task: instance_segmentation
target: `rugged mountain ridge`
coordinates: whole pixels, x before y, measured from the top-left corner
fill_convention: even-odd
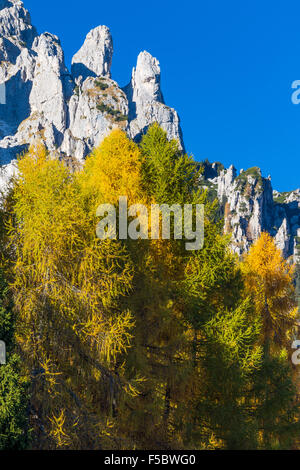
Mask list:
[[[239,255],[248,250],[252,242],[258,238],[262,231],[267,231],[274,237],[277,245],[282,251],[286,258],[291,257],[294,263],[300,263],[300,189],[286,193],[280,193],[272,188],[271,177],[263,177],[260,168],[254,167],[247,170],[241,170],[239,175],[233,165],[226,169],[219,163],[204,162],[204,169],[200,184],[207,189],[214,197],[218,197],[224,211],[225,231],[232,234],[232,248]]]
[[[160,87],[160,69],[159,62],[145,51],[140,54],[129,85],[123,89],[111,78],[111,66],[113,54],[113,42],[109,29],[105,26],[99,26],[88,33],[83,45],[73,58],[71,73],[66,66],[63,51],[58,37],[47,32],[39,35],[31,22],[30,15],[20,0],[0,0],[0,85],[5,86],[6,104],[0,104],[0,158],[3,163],[8,163],[38,138],[43,140],[50,151],[57,153],[59,157],[72,157],[82,159],[115,127],[120,127],[127,131],[130,137],[138,139],[152,122],[156,121],[168,132],[168,136],[179,140],[181,147],[183,143],[179,119],[175,110],[165,105]]]
[[[62,158],[75,158],[81,161],[114,127],[122,127],[131,138],[138,140],[152,122],[158,122],[167,132],[169,138],[176,138],[184,149],[179,117],[175,110],[165,105],[160,84],[160,66],[158,60],[145,51],[140,53],[129,84],[122,88],[111,78],[111,67],[113,56],[113,42],[109,29],[105,26],[98,26],[88,33],[83,45],[73,57],[70,72],[66,66],[63,51],[58,37],[47,32],[39,35],[36,29],[31,23],[30,15],[20,0],[0,0],[0,77],[1,97],[5,86],[6,104],[0,104],[0,162],[4,164],[0,172],[0,187],[3,188],[14,171],[14,158],[37,139],[42,140],[51,152]],[[270,177],[263,178],[259,167],[237,173],[233,165],[226,170],[221,164],[204,162],[204,175],[199,183],[210,190],[213,196],[218,198],[224,210],[225,230],[232,233],[232,247],[239,255],[247,250],[252,242],[265,230],[271,233],[287,258],[292,257],[295,262],[300,263],[300,190],[283,193],[273,191]]]

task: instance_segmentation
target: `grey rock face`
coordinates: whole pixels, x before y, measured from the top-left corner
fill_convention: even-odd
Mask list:
[[[72,60],[72,73],[73,77],[77,78],[81,75],[84,79],[90,77],[105,76],[110,78],[110,74],[113,52],[113,41],[109,29],[105,26],[99,26],[89,32],[82,47],[74,56]]]
[[[178,114],[175,110],[165,105],[160,86],[160,66],[158,60],[154,58],[148,52],[143,51],[138,56],[136,68],[133,69],[131,81],[128,86],[124,88],[129,104],[129,130],[130,136],[134,139],[139,140],[151,123],[158,122],[165,131],[166,129],[169,138],[173,138],[178,140],[182,148],[184,147]]]
[[[119,87],[116,82],[108,78],[97,79],[90,77],[78,85],[69,103],[69,127],[64,135],[64,140],[61,148],[64,153],[81,160],[92,148],[96,147],[113,128],[120,127],[127,131],[128,121],[128,104],[127,99],[124,93]]]
[[[212,164],[210,168],[206,168],[201,185],[215,192],[224,209],[225,231],[232,234],[232,249],[239,255],[248,250],[251,245],[260,235],[264,231],[269,232],[275,239],[277,245],[282,251],[286,258],[292,257],[294,262],[300,262],[299,250],[300,240],[300,189],[287,193],[281,193],[272,190],[271,179],[262,177],[261,170],[255,167],[245,171],[243,169],[238,176],[233,165],[228,169],[222,169],[216,172],[216,164]]]
[[[6,105],[0,104],[0,163],[8,163],[37,139],[42,140],[50,151],[55,151],[62,158],[72,156],[82,160],[115,126],[124,129],[133,138],[142,135],[149,125],[156,121],[167,131],[169,138],[177,138],[183,146],[178,115],[175,111],[164,104],[160,86],[160,68],[157,60],[145,52],[140,54],[132,80],[125,93],[111,78],[110,72],[113,52],[113,43],[109,29],[105,26],[100,26],[89,32],[82,47],[74,56],[72,62],[72,74],[68,73],[59,39],[50,33],[38,35],[31,23],[30,16],[20,0],[0,0],[0,85],[5,83]]]
[[[37,33],[35,29],[31,24],[31,20],[29,12],[24,7],[22,1],[16,0],[0,0],[0,37],[9,38],[10,41],[19,45],[25,44],[30,47]]]
[[[29,102],[30,102],[31,116],[35,114],[35,120],[37,119],[37,115],[39,115],[40,122],[52,124],[56,131],[63,134],[67,126],[67,101],[70,97],[74,86],[64,62],[64,55],[58,38],[48,33],[45,33],[35,39],[32,48],[35,53],[35,68]]]
[[[18,152],[22,151],[37,138],[42,139],[51,151],[60,146],[63,139],[63,134],[67,126],[68,112],[66,103],[70,96],[74,87],[73,82],[65,66],[63,52],[57,37],[48,33],[36,37],[30,49],[24,47],[20,52],[15,64],[11,67],[11,77],[5,81],[7,100],[2,116],[2,141],[0,141],[0,149],[6,149],[1,152],[2,162],[6,162],[15,157]],[[14,135],[6,135],[10,133]]]
[[[15,176],[17,173],[17,162],[16,160],[12,160],[9,164],[1,166],[0,169],[0,193],[6,194],[9,188],[9,184],[11,180],[11,178]]]
[[[33,41],[37,34],[35,29],[31,24],[30,16],[23,6],[21,1],[13,0],[9,1],[2,0],[0,3],[0,84],[5,83],[5,90],[6,104],[0,104],[0,152],[1,162],[8,162],[24,149],[18,145],[18,140],[14,135],[19,125],[30,113],[29,96],[31,88],[31,82],[33,75],[34,59],[28,48],[31,46]]]

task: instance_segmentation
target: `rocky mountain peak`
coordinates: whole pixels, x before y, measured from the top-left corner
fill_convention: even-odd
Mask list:
[[[25,9],[22,1],[16,0],[0,0],[0,37],[8,39],[18,46],[30,46],[37,34],[36,29],[32,26],[29,12]]]
[[[252,242],[256,240],[264,230],[269,232],[275,239],[277,245],[282,251],[286,258],[291,257],[294,262],[300,262],[300,190],[292,191],[288,193],[281,193],[273,191],[270,177],[263,177],[260,167],[252,167],[237,174],[236,170],[232,165],[227,169],[222,168],[219,163],[210,164],[205,161],[203,175],[200,184],[218,197],[219,201],[223,208],[224,213],[225,231],[232,234],[231,248],[239,255],[248,250]]]
[[[169,138],[176,138],[183,147],[179,118],[176,111],[164,104],[160,87],[160,69],[158,61],[145,51],[140,54],[129,86],[123,90],[111,77],[111,67],[113,52],[113,42],[108,26],[99,26],[89,31],[81,48],[73,57],[71,73],[67,69],[62,48],[58,37],[49,33],[37,34],[35,29],[31,24],[30,16],[20,0],[0,0],[0,83],[5,85],[6,104],[0,104],[0,159],[2,163],[8,163],[37,139],[42,140],[48,148],[62,158],[74,157],[80,159],[84,158],[115,127],[120,127],[131,137],[138,140],[147,129],[150,124],[156,121],[167,131]]]
[[[129,105],[129,134],[134,140],[139,140],[146,131],[150,124],[155,121],[158,122],[167,133],[169,137],[178,140],[182,149],[184,148],[183,140],[180,125],[180,121],[177,112],[173,109],[165,105],[160,85],[161,79],[161,74],[159,61],[146,51],[142,51],[138,57],[136,67],[133,68],[131,81],[124,89],[128,99]]]
[[[133,68],[131,85],[133,92],[133,101],[148,102],[159,102],[163,103],[163,99],[160,86],[160,78],[161,74],[159,61],[146,51],[142,51],[138,56],[136,68]]]
[[[90,76],[96,77],[97,76],[104,76],[110,78],[111,74],[111,67],[113,52],[113,41],[108,27],[104,26],[98,26],[90,31],[86,37],[84,43],[78,52],[73,56],[72,63],[72,74],[74,78],[81,76],[85,79]]]

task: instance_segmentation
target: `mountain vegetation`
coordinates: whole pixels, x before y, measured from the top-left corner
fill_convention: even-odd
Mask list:
[[[7,343],[7,364],[0,367],[0,448],[73,449],[278,449],[295,447],[300,426],[296,371],[290,359],[292,339],[297,332],[297,308],[295,298],[294,267],[285,260],[270,235],[263,233],[247,254],[240,258],[230,250],[230,237],[224,233],[218,204],[198,182],[203,169],[182,151],[175,140],[168,140],[166,133],[155,123],[144,136],[140,144],[136,144],[120,129],[114,130],[87,158],[81,167],[72,168],[51,155],[42,144],[33,146],[18,161],[18,172],[2,202],[1,236],[0,336]],[[203,250],[185,250],[185,239],[110,239],[100,240],[96,235],[97,209],[100,204],[112,204],[118,208],[119,196],[127,196],[129,204],[203,204],[205,208],[205,238]]]

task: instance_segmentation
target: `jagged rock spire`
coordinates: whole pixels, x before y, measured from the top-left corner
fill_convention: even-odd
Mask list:
[[[132,90],[132,101],[137,102],[157,102],[164,103],[160,87],[160,78],[161,74],[159,61],[146,51],[142,51],[138,56],[136,68],[133,67],[131,84]]]
[[[167,131],[168,137],[178,140],[182,149],[184,148],[179,118],[177,112],[173,109],[165,105],[160,85],[160,78],[161,74],[159,61],[146,51],[144,51],[139,54],[136,67],[133,69],[131,81],[124,89],[129,101],[130,134],[133,139],[139,140],[151,123],[157,122]]]
[[[43,119],[54,125],[55,129],[59,132],[64,132],[66,128],[67,118],[67,110],[66,101],[71,95],[73,89],[70,76],[64,62],[64,54],[58,37],[49,33],[45,33],[35,39],[32,49],[36,54],[36,63],[34,76],[30,98],[31,112],[43,115]]]
[[[81,76],[84,78],[99,76],[105,76],[110,78],[110,74],[113,52],[113,43],[109,28],[105,26],[99,26],[89,32],[81,48],[74,56],[72,60],[72,74],[74,78]]]
[[[12,43],[23,44],[27,46],[30,46],[37,34],[36,29],[32,26],[29,12],[25,9],[22,1],[18,0],[0,0],[0,37],[9,39]]]

